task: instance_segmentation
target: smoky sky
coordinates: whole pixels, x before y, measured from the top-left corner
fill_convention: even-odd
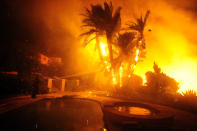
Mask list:
[[[1,60],[5,61],[5,57],[13,57],[13,53],[17,48],[21,48],[25,45],[31,50],[37,50],[35,51],[51,56],[62,57],[66,61],[72,63],[77,62],[73,60],[76,53],[76,49],[79,45],[78,41],[80,41],[78,37],[81,32],[81,18],[80,14],[84,11],[85,7],[89,7],[90,4],[100,4],[104,1],[92,0],[29,0],[1,0],[1,6],[0,10],[1,14],[1,45],[0,49],[1,53]],[[136,12],[143,12],[148,9],[153,10],[154,6],[156,7],[163,5],[160,3],[165,3],[164,5],[171,6],[175,13],[177,10],[185,12],[189,15],[189,18],[196,20],[197,14],[197,0],[112,0],[115,6],[116,7],[120,5],[123,9],[121,13],[124,25],[127,20],[127,16],[137,17]],[[154,20],[161,21],[162,25],[162,18],[154,16]],[[165,11],[165,7],[160,10],[158,8],[157,12]],[[132,11],[134,12],[132,15]],[[72,66],[72,64],[69,65]]]

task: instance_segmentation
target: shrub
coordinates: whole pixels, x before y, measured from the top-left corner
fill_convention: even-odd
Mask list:
[[[183,96],[186,97],[197,97],[197,93],[193,90],[187,90],[184,94],[183,92]]]
[[[138,94],[137,89],[142,86],[142,78],[139,76],[133,74],[130,78],[126,77],[123,78],[123,86],[121,87],[117,86],[112,93],[113,95],[126,98],[133,98],[137,96],[138,96]]]
[[[178,89],[179,89],[178,84],[178,82],[174,79],[161,72],[161,70],[155,62],[153,68],[154,68],[154,72],[147,72],[146,75],[147,82],[146,84],[149,89],[150,93],[155,96],[168,95],[175,95]]]

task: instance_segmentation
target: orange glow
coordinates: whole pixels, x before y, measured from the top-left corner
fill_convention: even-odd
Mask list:
[[[99,61],[98,49],[97,51],[96,48],[96,40],[92,40],[85,48],[85,52],[84,50],[85,55],[85,57],[86,55],[89,60],[90,61],[92,61],[89,63],[98,63]]]
[[[168,74],[174,78],[179,82],[180,87],[181,88],[177,91],[182,94],[189,90],[193,90],[193,91],[197,92],[197,80],[196,76],[197,72],[196,66],[197,68],[197,61],[195,64],[195,61],[191,59],[187,58],[189,59],[185,59],[182,63],[178,62],[167,69]]]
[[[134,70],[136,68],[136,64],[135,66],[134,64],[132,69]]]
[[[49,63],[49,58],[46,56],[42,54],[40,54],[40,63],[46,65],[50,64]]]
[[[110,62],[109,63],[106,59],[104,62],[106,70],[108,71],[106,72],[110,72],[111,65]]]
[[[117,85],[117,82],[116,77],[113,69],[112,71],[112,83],[113,85]]]
[[[136,50],[135,58],[135,62],[133,66],[131,66],[131,70],[134,71],[136,67],[137,61],[138,63],[139,55],[139,49]],[[129,76],[129,78],[130,78],[130,77]]]
[[[143,62],[138,63],[137,67],[136,64],[139,60],[140,49],[136,49],[135,57],[134,58],[135,64],[132,65],[131,68],[134,72],[134,74],[141,76],[143,80],[143,84],[146,84],[146,80],[145,73],[148,71],[152,71],[153,62],[156,61],[161,68],[164,73],[165,73],[179,82],[180,89],[177,91],[181,94],[185,93],[188,90],[193,90],[197,92],[197,76],[196,78],[197,71],[196,66],[197,68],[197,61],[196,59],[191,57],[190,54],[188,46],[188,42],[185,37],[181,34],[176,32],[168,31],[162,31],[164,32],[158,31],[157,35],[157,39],[154,41],[149,39],[146,41],[151,41],[151,46],[147,46],[147,55]],[[111,64],[108,57],[109,55],[107,44],[105,42],[104,38],[101,38],[100,45],[103,57],[104,57],[104,66],[107,72],[110,72],[111,68]],[[124,74],[125,66],[121,65],[117,74],[113,69],[111,73],[112,75],[112,84],[115,85],[119,84],[120,88],[123,85],[122,80]],[[98,52],[96,51],[95,53],[95,40],[94,40],[86,47],[86,51],[87,51],[90,58],[94,58],[94,61],[98,63],[99,59]],[[128,78],[130,78],[132,74],[128,74]],[[169,34],[167,39],[166,37],[168,33]],[[160,43],[160,46],[157,45],[157,43]],[[119,75],[118,79],[116,76],[118,76]],[[112,49],[115,50],[115,48]],[[167,46],[164,45],[169,45]]]
[[[139,54],[139,49],[137,49],[136,52],[135,62],[139,61],[138,60]]]
[[[104,57],[107,57],[109,54],[107,44],[106,44],[102,42],[100,42],[101,52]]]
[[[120,82],[118,83],[120,83],[120,87],[122,87],[123,83],[123,79],[122,81],[123,77],[123,67],[121,65],[119,69]]]
[[[112,71],[111,72],[112,78],[112,83],[113,85],[117,85],[118,83],[119,87],[122,87],[123,85],[123,76],[127,74],[123,74],[127,72],[128,67],[128,63],[123,62],[119,68],[119,69],[116,73],[113,68],[111,71],[111,62],[110,64],[109,59],[109,52],[108,47],[106,43],[106,40],[102,37],[100,37],[100,43],[101,53],[104,59],[104,66],[106,71],[108,72]],[[132,71],[136,68],[136,65],[138,61],[139,57],[139,51],[140,53],[139,49],[136,49],[134,60],[135,62],[132,66]],[[119,54],[119,49],[117,47],[113,46],[114,57],[117,57]],[[95,48],[95,44],[94,47],[89,46],[89,51],[94,51],[93,48]],[[131,75],[130,73],[133,73],[131,72],[127,75],[130,79]],[[93,39],[94,43],[96,42]],[[95,54],[94,52],[93,54]]]
[[[153,61],[157,62],[162,71],[179,82],[180,89],[177,91],[182,94],[188,90],[193,90],[197,92],[197,66],[196,43],[195,31],[197,27],[194,19],[189,12],[185,12],[181,9],[174,10],[171,5],[163,1],[161,2],[145,2],[144,6],[136,6],[137,0],[135,4],[130,4],[127,8],[127,5],[123,4],[124,9],[121,15],[124,18],[122,23],[129,21],[131,17],[130,13],[134,12],[134,15],[139,16],[138,12],[144,12],[143,8],[147,8],[151,9],[151,16],[150,16],[146,27],[144,31],[144,34],[146,42],[146,57],[143,62],[139,62],[139,58],[140,50],[136,50],[136,55],[134,56],[134,60],[137,64],[138,61],[137,67],[135,63],[129,67],[137,75],[141,76],[143,79],[143,83],[146,84],[146,80],[145,73],[148,71],[153,71]],[[102,54],[106,58],[104,62],[105,64],[105,69],[110,72],[111,65],[108,59],[107,47],[105,43],[102,39],[100,45],[101,46]],[[115,76],[115,72],[113,70],[112,75],[113,79],[113,83],[117,84],[117,80]],[[125,68],[122,66],[118,72],[123,69],[124,72]],[[130,78],[132,74],[126,74]],[[146,30],[150,29],[153,31],[149,32]],[[122,3],[121,1],[117,1],[118,4]],[[134,5],[133,9],[130,5]],[[91,58],[95,58],[96,55]],[[163,11],[160,9],[164,9],[165,8]]]
[[[117,0],[112,2],[115,6],[119,5],[123,8],[121,12],[122,24],[132,20],[132,15],[137,17],[145,12],[145,9],[151,9],[151,14],[148,20],[147,25],[144,31],[144,34],[146,42],[146,57],[143,62],[138,62],[137,66],[133,64],[130,68],[136,74],[142,76],[144,85],[146,83],[145,74],[148,71],[152,71],[153,63],[155,60],[164,73],[176,79],[180,84],[180,88],[178,92],[185,92],[191,89],[197,92],[197,62],[196,43],[197,39],[196,34],[197,27],[195,14],[188,8],[193,7],[194,0],[181,2],[177,0],[176,1],[164,0],[155,1],[151,0],[131,0],[125,1]],[[33,3],[34,11],[30,7],[32,17],[27,21],[31,21],[34,23],[38,20],[49,30],[49,34],[55,34],[50,37],[45,36],[42,38],[49,46],[56,47],[61,47],[57,49],[67,49],[73,54],[69,54],[70,61],[67,62],[70,66],[69,70],[80,71],[88,70],[89,71],[98,69],[98,64],[100,60],[98,55],[98,51],[95,51],[95,45],[96,41],[94,39],[85,49],[78,48],[79,46],[77,39],[76,39],[79,34],[83,32],[79,27],[81,23],[80,12],[86,7],[91,4],[104,3],[100,1],[89,1],[87,0],[82,2],[78,0],[72,1],[66,1],[41,1]],[[101,38],[100,46],[101,46],[103,56],[105,57],[104,62],[105,69],[110,72],[111,65],[107,57],[108,56],[106,42]],[[48,64],[48,58],[41,55],[41,64]],[[134,57],[135,61],[139,61],[138,55]],[[146,31],[149,29],[153,30],[150,32]],[[127,77],[131,77],[130,73]]]
[[[163,32],[155,30],[157,31],[157,39],[154,41],[150,39],[151,43],[151,46],[147,46],[147,55],[143,62],[139,63],[135,70],[135,74],[139,75],[143,78],[143,82],[145,85],[146,81],[145,74],[148,71],[152,71],[153,62],[156,61],[161,68],[163,73],[165,73],[179,82],[179,87],[181,88],[177,91],[182,94],[189,90],[193,90],[197,93],[197,76],[196,78],[197,70],[197,59],[193,57],[190,51],[193,50],[188,46],[189,42],[184,35],[178,32],[176,32],[168,30],[161,28],[164,30],[162,31]],[[157,42],[161,44],[158,46]]]

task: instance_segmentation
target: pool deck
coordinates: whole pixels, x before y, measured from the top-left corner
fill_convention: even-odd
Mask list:
[[[32,98],[31,95],[23,96],[18,96],[5,99],[1,99],[0,102],[0,114],[2,114],[11,110],[13,110],[25,105],[28,104],[38,101],[45,98],[53,98],[65,96],[68,93],[52,93],[54,94],[49,94],[37,95],[37,97],[36,98]]]
[[[56,98],[66,96],[74,96],[75,98],[79,98],[95,100],[103,105],[109,105],[115,102],[121,102],[125,100],[123,100],[114,98],[100,95],[103,92],[98,92],[90,91],[88,92],[68,92],[48,94],[41,95],[37,95],[37,97],[33,99],[32,99],[30,95],[28,96],[21,96],[4,99],[0,100],[0,114],[2,114],[11,110],[13,110],[25,105],[47,98]],[[169,107],[153,104],[141,102],[142,103],[150,105],[153,107],[155,107],[163,110],[167,110],[169,113],[174,115],[174,124],[175,128],[185,129],[189,131],[191,131],[195,129],[197,130],[197,115],[193,114],[192,113],[176,109]]]

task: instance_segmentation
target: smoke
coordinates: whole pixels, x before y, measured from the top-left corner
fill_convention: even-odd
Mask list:
[[[189,89],[197,90],[197,78],[196,80],[197,69],[195,68],[197,65],[196,45],[197,39],[195,36],[196,34],[195,30],[197,29],[196,19],[197,9],[195,6],[197,1],[193,0],[192,1],[182,0],[176,0],[172,1],[168,0],[159,0],[155,1],[151,0],[125,0],[121,1],[117,0],[113,0],[114,6],[116,7],[121,6],[122,8],[121,15],[123,27],[128,21],[135,21],[135,19],[145,14],[146,10],[150,9],[151,13],[145,31],[146,44],[147,48],[147,53],[146,57],[143,62],[139,63],[136,68],[135,73],[145,78],[145,72],[152,70],[153,62],[156,61],[162,69],[163,72],[169,75],[174,78],[179,82],[180,86],[179,92],[185,91]],[[150,32],[147,30],[149,29],[153,30]]]
[[[124,17],[129,19],[132,15],[133,18],[141,16],[147,9],[151,9],[151,14],[148,20],[147,27],[145,30],[145,34],[147,47],[147,55],[143,62],[139,63],[136,68],[135,73],[144,77],[145,72],[152,70],[153,62],[156,61],[163,70],[164,73],[166,73],[177,80],[180,84],[180,88],[179,92],[187,90],[192,89],[197,91],[196,86],[197,88],[196,78],[197,70],[195,67],[197,66],[196,45],[197,39],[195,36],[197,27],[196,20],[196,8],[192,5],[196,5],[196,1],[171,1],[165,0],[156,1],[146,0],[138,2],[133,0],[131,2],[126,4],[130,7],[125,8],[126,13],[122,12],[122,14],[131,14]],[[146,31],[150,28],[152,31],[150,32]]]
[[[135,73],[144,77],[145,72],[152,70],[153,62],[156,61],[163,71],[181,82],[182,80],[182,88],[193,88],[197,87],[196,79],[197,69],[194,68],[197,66],[197,55],[196,46],[197,39],[196,34],[197,26],[196,22],[197,10],[197,0],[156,0],[112,0],[115,8],[119,6],[122,7],[121,15],[123,27],[128,21],[133,21],[138,17],[145,14],[146,10],[150,8],[151,13],[147,23],[147,26],[145,30],[145,34],[147,50],[147,55],[143,62],[140,62],[137,66]],[[40,45],[46,45],[48,54],[51,55],[55,55],[63,57],[66,64],[66,70],[70,73],[91,70],[95,70],[95,60],[94,55],[90,55],[80,46],[81,42],[78,36],[84,31],[80,28],[82,18],[81,14],[85,11],[85,7],[88,7],[92,4],[102,4],[105,0],[41,0],[28,1],[24,0],[14,1],[7,2],[21,24],[28,25],[29,30],[33,32],[37,37],[34,39],[38,39]],[[148,32],[148,28],[153,31]],[[188,85],[188,83],[193,83]]]

